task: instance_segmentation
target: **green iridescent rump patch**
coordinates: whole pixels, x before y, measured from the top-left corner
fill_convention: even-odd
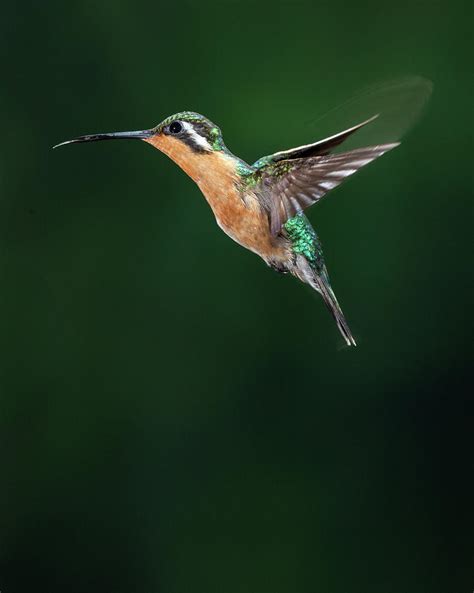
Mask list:
[[[321,245],[316,233],[307,218],[303,214],[299,214],[291,218],[283,225],[292,243],[294,253],[303,255],[314,269],[319,272],[324,265],[324,262]]]

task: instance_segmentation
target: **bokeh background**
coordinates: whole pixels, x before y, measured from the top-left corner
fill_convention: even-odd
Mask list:
[[[95,593],[452,593],[472,590],[472,398],[470,388],[472,183],[471,11],[462,2],[234,2],[52,1],[3,4],[1,24],[0,287],[0,590],[4,593]],[[322,302],[291,278],[281,277],[221,233],[197,188],[172,162],[142,142],[102,143],[51,150],[52,144],[83,133],[147,128],[182,108],[202,112],[222,126],[228,147],[247,160],[320,137],[318,127],[298,127],[351,96],[361,86],[411,73],[433,80],[435,93],[423,117],[400,148],[364,170],[309,213],[322,239],[333,285],[360,346],[347,350]]]

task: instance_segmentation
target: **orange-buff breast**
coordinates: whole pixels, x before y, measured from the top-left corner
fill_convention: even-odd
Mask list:
[[[270,259],[283,254],[272,238],[270,231],[268,217],[261,207],[256,197],[251,191],[247,191],[244,197],[239,187],[239,179],[236,169],[235,160],[229,155],[222,152],[197,153],[176,138],[160,134],[144,140],[167,155],[183,169],[198,185],[214,213],[217,222],[224,232],[239,244],[256,253],[265,259]]]

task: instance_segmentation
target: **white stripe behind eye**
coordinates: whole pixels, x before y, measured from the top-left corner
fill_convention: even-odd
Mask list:
[[[211,151],[212,149],[206,138],[205,138],[198,133],[196,131],[193,127],[189,122],[184,122],[183,120],[182,125],[184,130],[192,139],[197,145],[206,150]]]

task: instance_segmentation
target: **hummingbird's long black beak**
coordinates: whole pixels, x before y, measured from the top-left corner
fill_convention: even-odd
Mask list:
[[[105,133],[99,134],[81,136],[77,138],[63,142],[53,146],[53,149],[72,143],[91,142],[106,140],[129,139],[145,139],[150,137],[156,132],[152,129],[147,130],[124,132]]]

